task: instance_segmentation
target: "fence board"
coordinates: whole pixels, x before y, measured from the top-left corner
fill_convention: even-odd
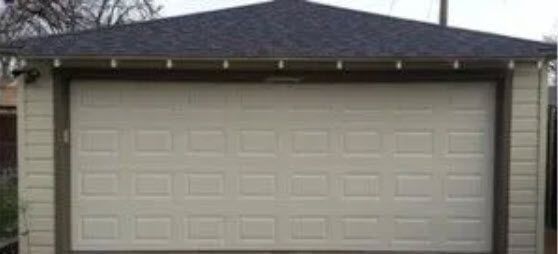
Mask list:
[[[17,119],[15,114],[0,114],[0,173],[7,170],[14,170],[17,166],[17,132],[16,119]]]

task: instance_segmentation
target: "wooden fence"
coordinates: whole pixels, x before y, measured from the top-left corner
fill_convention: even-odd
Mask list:
[[[18,249],[17,236],[17,176],[17,139],[16,114],[14,108],[1,108],[0,111],[0,254],[17,254]]]
[[[0,114],[0,171],[10,170],[17,168],[17,140],[16,113],[12,114]]]

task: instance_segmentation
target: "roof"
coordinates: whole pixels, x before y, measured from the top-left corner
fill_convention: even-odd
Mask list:
[[[302,0],[275,0],[275,1],[215,11],[156,20],[74,33],[31,39],[20,45],[19,53],[25,56],[48,57],[89,57],[93,56],[128,57],[220,58],[426,58],[524,58],[555,57],[556,45],[467,30],[447,27],[325,5]]]

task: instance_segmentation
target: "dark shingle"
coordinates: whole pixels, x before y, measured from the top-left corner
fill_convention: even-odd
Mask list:
[[[395,57],[414,58],[435,58],[458,57],[465,58],[536,57],[555,56],[555,45],[460,29],[440,27],[436,25],[328,6],[301,0],[277,0],[271,2],[204,13],[157,20],[134,24],[64,35],[59,35],[28,40],[21,49],[22,55],[35,56],[108,56],[179,57],[219,58],[223,57],[240,58],[390,58]]]

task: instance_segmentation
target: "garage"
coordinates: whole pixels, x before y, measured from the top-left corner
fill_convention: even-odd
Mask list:
[[[312,250],[356,250],[489,251],[491,247],[494,137],[494,83],[428,83],[406,84],[395,83],[343,84],[220,84],[78,81],[71,85],[72,222],[73,248],[77,250],[179,250],[216,249],[220,250],[289,249]]]
[[[26,207],[20,211],[20,250],[32,254],[84,254],[285,253],[342,253],[381,254],[438,253],[543,254],[544,242],[545,180],[547,108],[547,68],[556,55],[556,45],[367,13],[304,0],[276,0],[244,6],[94,30],[35,38],[0,47],[25,60],[17,71],[19,196]]]

